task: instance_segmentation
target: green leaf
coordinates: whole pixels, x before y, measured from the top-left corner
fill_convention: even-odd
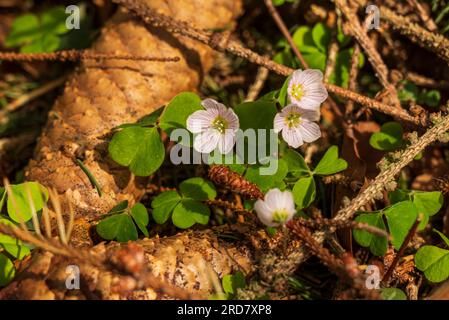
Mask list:
[[[326,53],[331,40],[331,30],[324,24],[320,22],[316,24],[315,25],[312,30],[312,38],[316,46],[321,52]]]
[[[312,34],[312,30],[307,26],[301,26],[294,32],[292,37],[294,42],[298,48],[301,52],[302,53],[319,53],[319,49],[316,46],[313,39]]]
[[[51,33],[56,35],[60,35],[69,32],[69,30],[66,25],[66,20],[68,16],[65,12],[65,7],[61,6],[57,6],[44,11],[41,15],[41,32],[45,34],[49,34]]]
[[[15,275],[15,270],[14,265],[5,255],[1,254],[0,255],[0,286],[5,286],[10,283],[13,279]]]
[[[4,187],[0,187],[0,212],[2,211],[6,198],[6,192]]]
[[[388,239],[385,237],[377,236],[371,233],[364,230],[356,229],[353,232],[354,238],[357,243],[363,247],[368,247],[373,254],[377,256],[384,256],[388,248]],[[383,230],[387,230],[385,224],[383,220],[383,216],[382,212],[371,212],[369,213],[362,213],[358,215],[355,219],[356,223],[357,222],[365,223],[371,226],[376,227]]]
[[[273,129],[273,124],[274,118],[277,112],[275,103],[266,101],[262,101],[258,101],[250,102],[245,102],[236,106],[234,110],[238,117],[240,123],[240,127],[243,131],[249,129]]]
[[[412,101],[416,101],[418,98],[418,93],[419,91],[417,86],[411,82],[406,80],[401,83],[403,83],[403,87],[402,89],[398,91],[398,96],[399,100],[405,102]]]
[[[186,123],[187,119],[190,115],[196,111],[200,110],[204,110],[201,104],[201,99],[197,94],[190,92],[182,92],[173,98],[170,102],[165,108],[161,116],[160,121],[160,127],[169,134],[173,130],[179,128],[186,128]]]
[[[131,216],[133,219],[135,223],[144,235],[148,237],[149,235],[147,228],[147,226],[149,222],[149,217],[148,212],[146,208],[143,204],[139,203],[137,203],[131,208],[130,212]]]
[[[124,128],[137,126],[144,127],[152,126],[156,124],[164,109],[165,108],[160,108],[148,115],[142,118],[136,123],[131,123],[123,124],[115,128],[116,129],[122,129]]]
[[[128,202],[129,201],[126,200],[122,201],[111,209],[108,213],[111,214],[121,213],[127,209],[128,207]]]
[[[412,194],[413,201],[419,213],[423,213],[429,216],[432,216],[439,212],[442,206],[444,201],[444,197],[440,191],[427,192],[421,191],[413,191]]]
[[[442,239],[449,248],[449,241],[448,237],[447,237],[441,232],[435,229],[432,230],[437,233]]]
[[[407,297],[405,293],[401,290],[397,288],[382,288],[380,291],[381,296],[383,300],[407,300]]]
[[[152,214],[153,218],[158,224],[162,224],[166,222],[170,216],[170,215],[173,210],[181,200],[181,196],[179,195],[177,191],[171,190],[172,191],[167,191],[160,194],[154,198],[151,204],[153,210]]]
[[[278,101],[282,108],[286,106],[288,103],[288,86],[291,78],[291,74],[290,76],[288,76],[284,82],[282,87],[279,92]]]
[[[388,193],[388,197],[391,204],[394,204],[403,201],[410,200],[409,192],[406,191],[408,190],[397,189]]]
[[[347,162],[343,159],[338,157],[338,146],[331,146],[327,151],[316,167],[313,173],[320,175],[329,175],[345,170],[347,167]]]
[[[106,218],[99,222],[96,228],[97,232],[103,239],[110,240],[116,239],[119,242],[127,242],[131,240],[138,240],[138,234],[136,228],[130,215],[126,213],[121,214],[117,214],[110,217]]]
[[[304,60],[306,61],[309,66],[309,68],[318,69],[322,71],[324,71],[325,70],[327,58],[325,54],[319,51],[315,51],[317,52],[309,53],[304,53],[303,56]]]
[[[5,41],[5,47],[15,47],[33,40],[40,37],[39,31],[39,27],[40,23],[38,17],[33,14],[26,14],[16,18],[13,22],[10,32]]]
[[[188,199],[186,200],[182,200],[175,208],[173,212],[172,219],[174,225],[181,229],[185,229],[190,227],[196,223],[202,224],[204,225],[208,223],[210,214],[210,210],[208,206],[200,202],[193,200]]]
[[[245,275],[241,272],[239,271],[232,275],[225,275],[222,279],[222,284],[224,292],[229,295],[233,295],[237,293],[237,289],[241,288],[245,288],[246,284]]]
[[[273,163],[277,162],[277,170],[274,174],[270,175],[264,175],[260,174],[260,168],[267,167],[269,165],[253,165],[248,168],[245,174],[245,178],[249,181],[256,184],[263,192],[267,191],[272,188],[279,184],[287,175],[288,169],[286,162],[282,159],[279,160],[273,159],[272,160]]]
[[[4,234],[0,234],[0,246],[2,246],[7,252],[13,256],[18,259],[22,259],[30,253],[30,249],[22,243],[22,241]],[[15,225],[10,221],[4,218],[0,219],[0,223],[12,226]]]
[[[390,233],[392,236],[392,243],[395,249],[399,250],[409,231],[415,222],[418,216],[418,212],[415,205],[410,201],[403,201],[384,209],[385,216],[386,216]]]
[[[423,101],[427,106],[434,107],[438,107],[440,103],[441,97],[441,95],[439,91],[437,90],[429,90],[423,94]]]
[[[129,166],[130,170],[137,176],[148,176],[155,172],[162,164],[165,156],[165,149],[158,132],[156,128],[130,127],[121,130],[114,135],[109,145],[109,153],[114,161],[123,166]]]
[[[47,189],[36,182],[26,182],[21,184],[15,185],[11,185],[12,198],[11,196],[7,196],[7,210],[10,217],[13,221],[20,223],[22,218],[24,223],[31,219],[32,215],[28,193],[30,191],[32,202],[36,211],[36,212],[40,211],[44,206],[48,199],[48,193]]]
[[[397,122],[388,122],[383,124],[380,132],[375,132],[370,138],[370,145],[377,150],[388,151],[394,150],[400,148],[403,144],[403,138],[402,140],[403,131],[402,126]]]
[[[183,181],[179,186],[181,194],[186,197],[193,198],[191,199],[202,201],[215,199],[217,194],[216,190],[214,186],[211,182],[199,177],[194,177],[196,178],[191,178]]]
[[[298,178],[301,177],[307,176],[311,174],[311,172],[302,155],[299,153],[291,149],[286,149],[283,154],[282,158],[285,162],[286,163],[288,168],[288,172],[292,174],[293,176]]]
[[[425,277],[430,281],[436,283],[441,282],[445,280],[449,277],[449,251],[444,249],[439,248],[434,246],[426,245],[419,249],[415,256],[415,264],[418,269],[424,272]]]
[[[298,206],[298,210],[308,207],[314,200],[316,196],[316,187],[315,182],[313,176],[309,176],[311,177],[300,178],[295,184],[293,188],[293,194],[295,202]]]

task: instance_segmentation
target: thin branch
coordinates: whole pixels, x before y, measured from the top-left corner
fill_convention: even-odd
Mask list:
[[[176,62],[181,59],[178,57],[165,57],[143,56],[136,56],[129,54],[118,54],[96,53],[86,50],[62,50],[50,53],[26,53],[4,52],[0,52],[0,60],[9,61],[24,61],[28,62],[37,61],[66,61],[75,62],[81,60],[124,60],[143,61],[166,62]]]
[[[254,83],[251,85],[248,91],[247,97],[246,97],[245,101],[252,101],[256,100],[262,90],[267,78],[269,74],[269,70],[266,68],[261,66],[258,69]]]
[[[266,6],[270,14],[278,27],[286,39],[290,46],[293,51],[301,63],[304,69],[308,69],[309,67],[307,63],[304,59],[301,53],[294,42],[293,38],[292,38],[288,29],[283,20],[274,6],[272,2],[272,0],[264,0]]]
[[[416,232],[418,227],[422,220],[419,216],[412,226],[402,244],[392,263],[387,271],[383,277],[382,280],[383,283],[388,284],[393,273],[399,261],[408,245],[412,239]]]
[[[431,32],[412,22],[406,17],[400,16],[385,6],[381,6],[380,9],[381,12],[380,17],[394,28],[407,37],[416,44],[433,52],[443,59],[449,64],[449,40],[442,35]]]
[[[433,32],[437,32],[438,28],[436,24],[423,7],[417,0],[407,0],[407,1],[411,6],[415,7],[420,18],[424,23],[426,25],[427,29]]]

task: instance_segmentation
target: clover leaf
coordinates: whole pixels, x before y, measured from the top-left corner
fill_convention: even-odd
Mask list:
[[[338,157],[338,146],[331,146],[326,152],[316,167],[313,172],[319,175],[329,175],[345,170],[347,167],[347,162],[343,159]]]
[[[60,36],[70,31],[66,26],[67,15],[63,6],[57,6],[44,11],[40,15],[30,14],[26,14],[19,17],[14,20],[11,31],[5,41],[6,47],[21,47],[20,51],[24,53],[41,52],[52,52],[61,48],[61,40]]]
[[[165,150],[159,134],[157,128],[149,128],[137,126],[131,126],[123,129],[115,133],[109,145],[109,153],[114,161],[123,166],[129,167],[130,171],[137,176],[148,176],[155,172],[162,164],[165,156]]]
[[[1,247],[14,257],[20,260],[22,259],[30,253],[30,249],[20,240],[0,233],[0,247]],[[0,218],[0,223],[12,226],[14,226],[14,223],[9,220],[2,218],[1,220]]]
[[[237,289],[241,289],[246,287],[246,282],[244,274],[240,271],[237,272],[233,274],[231,274],[225,275],[222,279],[222,286],[225,293],[227,294],[228,298],[230,298],[234,297],[237,292]]]
[[[1,210],[6,197],[7,209],[8,215],[13,221],[18,223],[22,222],[26,222],[30,220],[32,216],[32,211],[30,205],[30,198],[31,196],[32,203],[36,212],[40,211],[48,200],[48,190],[37,182],[27,182],[15,185],[11,185],[11,195],[9,195],[4,191],[2,196],[0,191],[1,200],[0,201],[0,210]]]
[[[138,203],[128,210],[128,208],[124,208],[124,204],[128,202],[122,202],[111,210],[106,218],[99,222],[96,228],[97,233],[104,239],[109,240],[115,239],[119,242],[125,242],[138,239],[138,233],[135,225],[148,237],[148,232],[146,228],[148,224],[149,220],[147,209],[142,204]]]
[[[192,92],[182,92],[173,98],[169,103],[164,109],[160,118],[160,128],[169,133],[175,129],[182,128],[186,128],[186,123],[187,119],[190,115],[196,111],[201,110],[205,110],[201,104],[201,98],[196,94]]]
[[[445,280],[449,277],[449,250],[444,249],[429,245],[425,245],[419,249],[415,256],[415,264],[418,269],[424,272],[425,277],[430,281],[436,283],[441,282]]]
[[[395,249],[399,250],[408,233],[418,217],[418,211],[412,202],[407,200],[392,205],[379,211],[371,212],[360,212],[354,221],[366,223],[383,230],[387,230],[383,219],[385,218],[387,223],[388,229],[392,237],[391,242]],[[354,240],[363,247],[369,247],[371,252],[375,255],[380,256],[384,255],[388,247],[388,240],[384,237],[375,235],[364,230],[353,230]]]
[[[253,165],[248,167],[244,176],[247,180],[251,182],[256,184],[263,192],[270,190],[269,189],[283,185],[283,181],[286,176],[288,172],[288,168],[287,164],[284,159],[274,160],[273,158],[272,163],[273,167],[277,161],[277,170],[273,174],[269,174],[265,175],[261,174],[261,168],[266,168],[271,164],[263,165]]]
[[[380,290],[380,294],[383,300],[407,300],[407,297],[405,293],[401,290],[397,288],[383,288],[381,289]]]
[[[363,247],[369,248],[372,253],[377,256],[383,256],[386,252],[388,248],[388,239],[384,237],[377,236],[371,233],[364,230],[356,229],[353,231],[353,235],[356,242]],[[374,212],[363,212],[359,213],[355,219],[356,222],[365,223],[371,226],[377,227],[382,230],[386,230],[385,224],[383,220],[383,216],[382,212],[378,211]]]
[[[397,122],[387,122],[381,126],[381,131],[373,134],[370,138],[370,145],[374,148],[378,150],[385,151],[389,151],[401,148],[404,142],[402,137],[403,133],[403,129],[401,125]]]
[[[423,214],[423,218],[419,226],[419,230],[423,230],[427,224],[429,220],[430,216],[432,216],[439,212],[443,204],[444,199],[442,193],[439,191],[435,191],[429,192],[413,190],[406,190],[398,189],[389,193],[389,199],[392,204],[402,201],[411,200],[419,213]]]
[[[301,154],[291,149],[286,149],[283,154],[282,158],[285,162],[286,163],[288,168],[288,172],[292,175],[297,178],[311,175],[312,173],[307,164],[305,160]]]
[[[316,187],[315,182],[313,176],[308,177],[300,178],[295,184],[292,191],[293,193],[294,200],[297,206],[298,206],[298,210],[308,207],[315,199],[316,195]]]
[[[0,286],[5,286],[10,283],[13,279],[15,275],[15,269],[14,265],[10,259],[5,256],[5,255],[0,253]]]
[[[211,200],[215,198],[217,193],[215,188],[211,182],[199,177],[184,180],[180,185],[180,193],[174,190],[163,192],[153,199],[151,205],[153,209],[153,219],[159,224],[165,223],[171,215],[173,224],[179,228],[185,229],[190,227],[197,223],[205,225],[209,222],[210,210],[208,206],[200,201]]]

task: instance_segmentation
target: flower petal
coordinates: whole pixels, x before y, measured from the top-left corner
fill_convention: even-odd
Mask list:
[[[233,109],[229,108],[228,107],[225,111],[220,114],[228,123],[228,129],[235,130],[239,129],[239,120],[238,116],[235,113]]]
[[[304,120],[301,124],[299,129],[298,129],[304,141],[308,143],[315,141],[321,137],[321,131],[319,125],[313,122],[308,121]]]
[[[213,99],[209,98],[206,99],[201,102],[201,103],[204,108],[209,111],[210,110],[214,110],[217,112],[216,115],[220,114],[222,112],[226,111],[226,106],[220,103]]]
[[[285,122],[285,118],[282,114],[282,112],[278,113],[277,113],[274,119],[273,126],[275,132],[278,133],[283,130],[283,129],[287,127]]]
[[[229,130],[227,129],[223,135],[222,133],[218,144],[219,153],[224,154],[228,154],[232,149],[236,141],[235,138],[235,131],[233,130]]]
[[[254,206],[254,208],[256,212],[258,217],[261,221],[264,224],[270,227],[275,227],[279,226],[279,224],[272,221],[273,217],[273,212],[267,205],[265,201],[258,199],[260,200],[257,200]]]
[[[193,133],[199,133],[209,129],[212,123],[215,118],[213,114],[213,113],[210,112],[206,110],[200,110],[193,113],[187,118],[186,125],[188,130]]]
[[[282,132],[282,136],[285,142],[290,146],[294,148],[297,148],[304,144],[301,134],[297,128],[285,128]]]
[[[196,136],[194,140],[194,145],[193,145],[195,150],[201,153],[209,153],[213,151],[217,146],[219,142],[221,135],[219,132],[213,129],[208,129],[208,130],[201,133]]]
[[[315,109],[309,109],[299,108],[298,106],[298,111],[301,115],[302,119],[309,120],[307,121],[315,122],[320,120],[320,111],[319,107]]]

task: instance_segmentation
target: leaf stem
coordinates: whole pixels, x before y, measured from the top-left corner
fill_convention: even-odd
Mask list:
[[[80,159],[76,159],[76,162],[89,179],[89,180],[94,188],[97,190],[99,197],[102,197],[102,192],[101,188],[99,184],[93,175],[90,171],[84,164]]]

